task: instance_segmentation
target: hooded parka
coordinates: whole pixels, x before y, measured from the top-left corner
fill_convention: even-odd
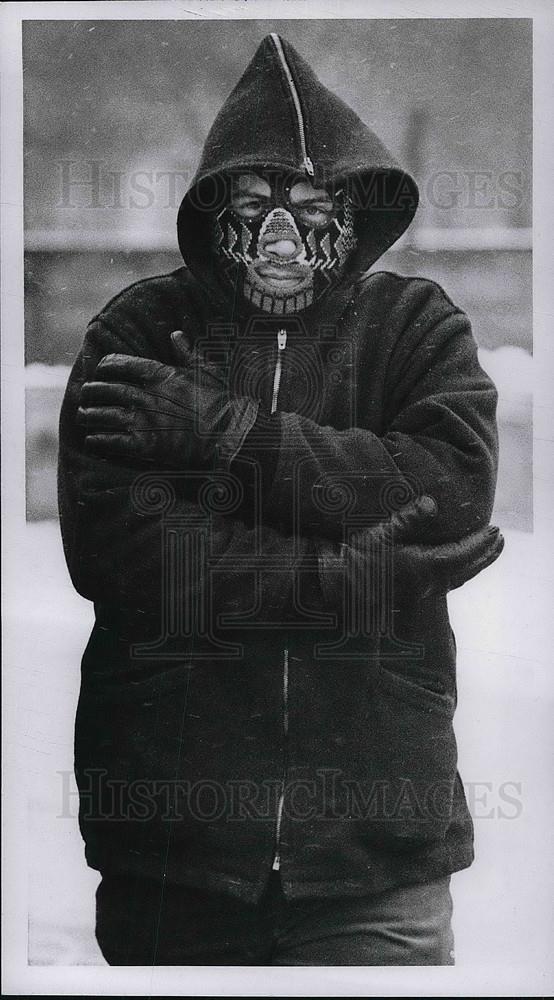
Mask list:
[[[369,269],[410,223],[417,206],[417,186],[355,113],[324,87],[286,39],[268,34],[221,110],[207,138],[200,166],[179,210],[178,237],[185,265],[169,274],[137,282],[110,301],[91,322],[69,380],[60,422],[59,500],[65,554],[76,590],[94,603],[96,621],[84,655],[75,735],[75,764],[87,861],[93,868],[130,872],[259,899],[272,867],[279,866],[284,892],[291,897],[358,895],[443,876],[472,863],[474,834],[458,769],[453,717],[456,704],[455,643],[447,611],[446,585],[429,586],[396,573],[388,555],[376,554],[369,582],[354,607],[330,597],[324,579],[327,554],[356,533],[383,522],[415,496],[432,496],[437,513],[416,535],[430,546],[461,539],[489,524],[497,469],[496,390],[479,365],[469,319],[433,281]],[[114,352],[179,365],[170,333],[183,329],[198,351],[227,370],[231,395],[258,403],[226,466],[213,471],[148,468],[90,454],[76,416],[82,387],[103,357]],[[210,221],[233,171],[275,170],[325,186],[344,185],[355,204],[357,247],[340,284],[295,315],[265,315],[222,279],[213,257]]]

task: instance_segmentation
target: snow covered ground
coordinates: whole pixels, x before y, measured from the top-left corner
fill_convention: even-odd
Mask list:
[[[459,702],[457,721],[461,772],[475,820],[477,860],[472,868],[453,878],[458,966],[545,967],[553,929],[549,903],[547,833],[552,807],[546,747],[552,692],[546,659],[548,618],[544,582],[552,577],[547,554],[530,533],[505,530],[506,548],[499,562],[449,597],[459,652]],[[57,523],[48,521],[27,524],[21,543],[19,574],[6,599],[4,610],[5,644],[9,655],[4,692],[9,724],[7,768],[14,768],[27,812],[26,852],[28,860],[29,963],[33,965],[104,965],[94,938],[94,892],[99,876],[86,867],[76,819],[76,798],[71,798],[70,816],[64,816],[64,784],[72,770],[73,720],[79,686],[79,662],[92,622],[92,607],[74,593],[65,568]]]

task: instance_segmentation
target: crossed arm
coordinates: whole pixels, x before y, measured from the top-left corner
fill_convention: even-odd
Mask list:
[[[261,604],[265,616],[276,621],[288,597],[293,573],[308,549],[308,540],[288,537],[268,525],[248,527],[240,516],[216,513],[217,503],[201,507],[197,497],[202,483],[225,487],[229,477],[192,475],[163,463],[138,461],[124,441],[110,454],[101,454],[102,449],[90,447],[86,423],[79,415],[85,386],[98,377],[98,363],[117,348],[131,361],[130,345],[100,323],[91,324],[82,349],[72,369],[61,412],[58,484],[61,527],[67,564],[76,590],[91,601],[146,611],[159,608],[161,580],[164,572],[163,521],[168,514],[181,531],[201,532],[209,524],[208,551],[201,554],[194,545],[190,555],[202,564],[187,573],[188,586],[205,587],[206,554],[215,570],[210,582],[212,606],[219,612],[240,612]],[[173,498],[157,510],[155,494]],[[144,487],[154,503],[140,502],[140,492]],[[260,570],[257,576],[244,572],[250,568]],[[195,595],[185,595],[190,604]]]
[[[411,357],[411,365],[396,382],[391,397],[397,410],[383,438],[357,427],[341,432],[292,413],[280,414],[271,431],[279,435],[278,461],[263,499],[264,521],[251,526],[239,511],[211,515],[209,546],[212,564],[222,568],[212,578],[214,608],[238,610],[258,604],[264,617],[278,620],[300,565],[309,571],[314,600],[337,606],[343,577],[354,582],[367,565],[372,549],[366,531],[344,543],[340,521],[305,489],[291,493],[297,470],[312,483],[328,476],[332,483],[356,475],[356,503],[370,524],[380,506],[383,475],[400,484],[412,502],[378,530],[381,544],[395,544],[397,571],[423,588],[451,589],[468,579],[498,556],[503,542],[497,531],[486,531],[491,509],[496,465],[494,413],[495,390],[477,364],[472,336],[457,313],[428,334],[424,351]],[[85,344],[72,372],[62,411],[60,431],[60,510],[66,555],[75,586],[87,598],[146,608],[159,599],[162,554],[160,517],[133,506],[132,487],[145,468],[157,469],[170,480],[176,464],[164,465],[162,442],[179,427],[179,410],[167,410],[168,382],[164,382],[163,422],[153,418],[152,398],[159,399],[159,369],[167,367],[130,353],[132,346],[98,321],[89,328]],[[113,360],[104,358],[115,353],[117,379],[128,363],[133,371],[129,409],[133,422],[130,433],[121,433],[126,410],[116,398],[118,448],[106,446],[106,437],[91,448],[91,437],[98,437],[98,427],[83,421],[83,386],[103,384],[102,370],[111,372],[106,381],[115,386]],[[222,449],[229,462],[237,454],[263,467],[267,453],[263,446],[266,425],[251,404],[232,413],[218,405],[208,410],[230,446]],[[173,514],[193,524],[200,510],[183,478],[176,477]],[[142,398],[149,417],[146,434],[142,427],[142,441],[155,446],[145,465],[136,418]],[[191,440],[190,414],[177,437],[177,442]],[[156,365],[154,398],[148,376]],[[156,440],[160,440],[161,469],[156,462]],[[243,572],[250,568],[262,569],[257,576]],[[181,399],[177,364],[176,398]]]

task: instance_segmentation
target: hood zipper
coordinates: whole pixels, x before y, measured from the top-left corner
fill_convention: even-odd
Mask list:
[[[272,32],[270,36],[274,44],[289,87],[294,106],[296,112],[302,160],[301,161],[301,167],[309,176],[314,177],[314,168],[313,163],[307,152],[306,142],[305,125],[301,106],[297,89],[293,79],[292,74],[285,55],[279,35]]]
[[[277,356],[275,365],[272,394],[271,413],[275,413],[277,408],[282,369],[282,358],[287,342],[287,332],[284,328],[277,332]],[[277,814],[274,855],[272,870],[280,870],[280,838],[285,795],[286,773],[287,769],[286,748],[285,744],[282,784],[277,809]],[[283,740],[286,745],[288,731],[288,672],[289,652],[286,646],[283,651]]]

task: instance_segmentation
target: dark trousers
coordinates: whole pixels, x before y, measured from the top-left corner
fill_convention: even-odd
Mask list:
[[[283,895],[278,872],[272,872],[265,892],[258,905],[247,904],[227,894],[146,881],[140,877],[105,874],[96,894],[96,935],[102,953],[109,965],[223,965],[337,966],[454,965],[450,878],[391,890],[371,896],[290,900]]]

